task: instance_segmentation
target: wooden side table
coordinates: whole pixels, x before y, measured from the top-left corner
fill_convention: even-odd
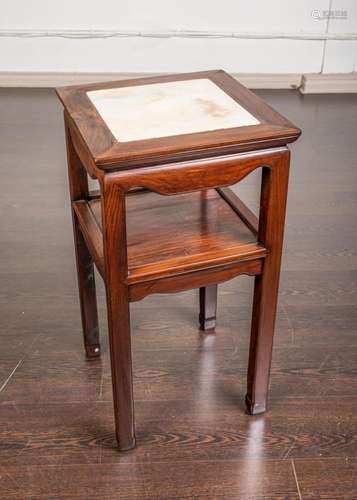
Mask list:
[[[129,304],[153,293],[169,293],[195,288],[200,290],[200,324],[202,329],[215,328],[217,284],[242,274],[255,275],[255,283],[246,402],[250,414],[265,412],[267,397],[277,299],[289,170],[289,152],[286,145],[299,137],[301,131],[223,71],[211,71],[61,88],[56,90],[64,106],[69,175],[84,343],[88,359],[100,356],[98,323],[93,262],[103,278],[106,287],[116,434],[120,451],[135,447]],[[258,168],[262,168],[261,202],[259,220],[227,186],[236,183]],[[89,192],[87,174],[99,181],[100,193]]]

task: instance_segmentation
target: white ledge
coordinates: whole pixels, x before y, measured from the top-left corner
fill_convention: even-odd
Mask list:
[[[262,74],[233,74],[242,84],[251,89],[299,89],[301,93],[305,94],[316,93],[357,93],[357,73],[341,74],[268,74],[260,73]],[[18,87],[53,88],[59,86],[101,82],[143,77],[150,76],[157,76],[159,73],[123,73],[85,72],[0,72],[0,87]]]
[[[248,39],[280,39],[303,40],[357,40],[357,33],[352,33],[294,32],[269,32],[261,33],[233,31],[211,31],[189,30],[180,29],[174,30],[101,30],[95,29],[89,30],[49,29],[51,30],[28,29],[0,29],[0,37],[27,38],[67,38],[71,39],[122,38],[196,38],[204,39],[207,38],[225,38]]]
[[[300,90],[304,94],[343,93],[357,93],[357,73],[351,73],[349,74],[307,74],[303,75]]]

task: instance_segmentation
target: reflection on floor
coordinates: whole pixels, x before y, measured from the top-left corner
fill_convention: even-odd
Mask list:
[[[137,449],[120,455],[115,446],[103,286],[98,277],[103,355],[101,360],[86,363],[82,346],[66,176],[65,153],[61,109],[52,90],[0,90],[1,225],[0,230],[1,319],[0,384],[0,498],[9,498],[273,498],[357,498],[356,474],[357,382],[355,374],[357,343],[357,234],[356,227],[357,189],[356,151],[357,95],[302,96],[292,91],[258,92],[271,104],[304,130],[302,138],[294,145],[281,290],[271,382],[270,408],[266,415],[252,418],[245,414],[243,404],[251,306],[252,280],[244,276],[220,286],[217,333],[204,335],[198,331],[198,293],[194,291],[175,295],[152,296],[132,306]],[[238,187],[243,199],[253,207],[257,205],[259,175],[252,174]]]

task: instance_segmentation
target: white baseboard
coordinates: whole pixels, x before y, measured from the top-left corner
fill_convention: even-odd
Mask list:
[[[301,74],[233,74],[242,84],[251,89],[296,89],[300,86],[301,80]]]
[[[300,92],[304,94],[334,93],[357,93],[357,73],[352,73],[350,74],[307,74],[303,75],[300,88]]]
[[[17,87],[52,88],[61,86],[110,81],[146,76],[150,76],[150,74],[128,73],[103,73],[89,72],[91,73],[82,72],[78,73],[74,72],[0,72],[0,87]]]
[[[80,72],[82,73],[66,72],[0,72],[0,87],[45,87],[50,88],[60,86],[88,83],[109,81],[148,76],[154,76],[156,73],[90,73]],[[235,75],[240,82],[249,88],[256,89],[276,89],[297,88],[301,82],[301,75],[297,74],[242,74]]]
[[[357,73],[351,74],[239,74],[234,75],[242,84],[252,89],[299,89],[303,94],[318,93],[353,93],[357,92]],[[155,75],[155,73],[98,73],[92,72],[88,73],[82,72],[78,73],[72,72],[0,72],[0,87],[40,87],[51,88],[60,86],[116,80]]]

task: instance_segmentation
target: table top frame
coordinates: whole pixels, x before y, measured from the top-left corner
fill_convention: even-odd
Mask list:
[[[73,138],[82,150],[81,158],[94,176],[94,171],[116,171],[148,166],[164,163],[191,160],[281,146],[296,140],[301,131],[257,96],[243,86],[235,79],[221,70],[161,76],[58,88],[57,93],[64,106]],[[89,98],[87,92],[93,90],[107,89],[176,81],[208,78],[261,122],[257,125],[245,126],[218,130],[125,142],[117,141]]]

